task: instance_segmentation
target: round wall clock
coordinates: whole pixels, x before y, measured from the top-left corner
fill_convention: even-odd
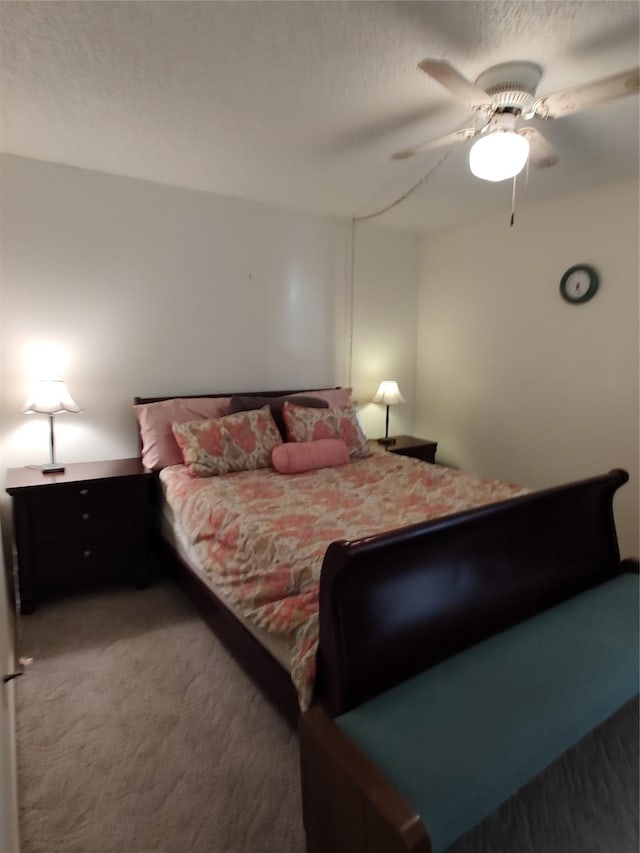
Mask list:
[[[592,298],[598,290],[599,282],[599,277],[597,271],[591,266],[587,264],[577,264],[568,269],[562,277],[560,284],[560,292],[563,298],[568,302],[572,304],[580,304],[586,302]]]

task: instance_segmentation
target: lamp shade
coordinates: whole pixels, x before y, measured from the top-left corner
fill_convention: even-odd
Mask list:
[[[81,407],[74,401],[62,380],[41,379],[36,381],[33,386],[30,394],[21,411],[26,414],[37,413],[55,414],[65,412],[78,413],[82,411]]]
[[[372,400],[375,403],[382,403],[386,405],[392,405],[405,402],[404,398],[399,389],[397,382],[393,380],[385,380],[380,382],[379,386]]]
[[[496,130],[481,137],[474,143],[469,152],[469,164],[471,172],[477,177],[487,181],[497,182],[511,178],[518,174],[525,166],[529,153],[529,141],[523,136],[511,131]]]

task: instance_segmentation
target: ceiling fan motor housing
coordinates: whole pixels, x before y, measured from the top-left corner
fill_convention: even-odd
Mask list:
[[[512,133],[516,131],[516,122],[517,114],[507,107],[504,112],[498,111],[497,110],[480,132],[482,134],[498,132],[510,132]]]
[[[528,113],[535,102],[535,94],[542,75],[542,68],[533,62],[514,61],[499,64],[491,67],[480,74],[475,82],[477,86],[485,91],[491,98],[491,105],[497,111],[513,111],[517,114]]]

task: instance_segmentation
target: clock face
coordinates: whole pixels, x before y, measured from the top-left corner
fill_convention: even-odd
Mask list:
[[[560,292],[564,299],[571,303],[575,304],[584,303],[594,296],[598,288],[598,275],[594,268],[587,265],[576,265],[565,272],[560,283]]]
[[[570,274],[567,279],[565,285],[565,292],[568,297],[572,299],[579,299],[585,295],[588,291],[590,286],[590,276],[583,270],[579,270]]]

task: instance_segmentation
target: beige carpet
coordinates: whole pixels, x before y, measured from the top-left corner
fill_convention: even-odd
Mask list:
[[[21,837],[23,853],[223,853],[303,853],[297,738],[218,642],[180,591],[165,579],[146,590],[119,588],[45,603],[32,615],[23,617],[20,654],[35,657],[26,675],[16,682]]]

